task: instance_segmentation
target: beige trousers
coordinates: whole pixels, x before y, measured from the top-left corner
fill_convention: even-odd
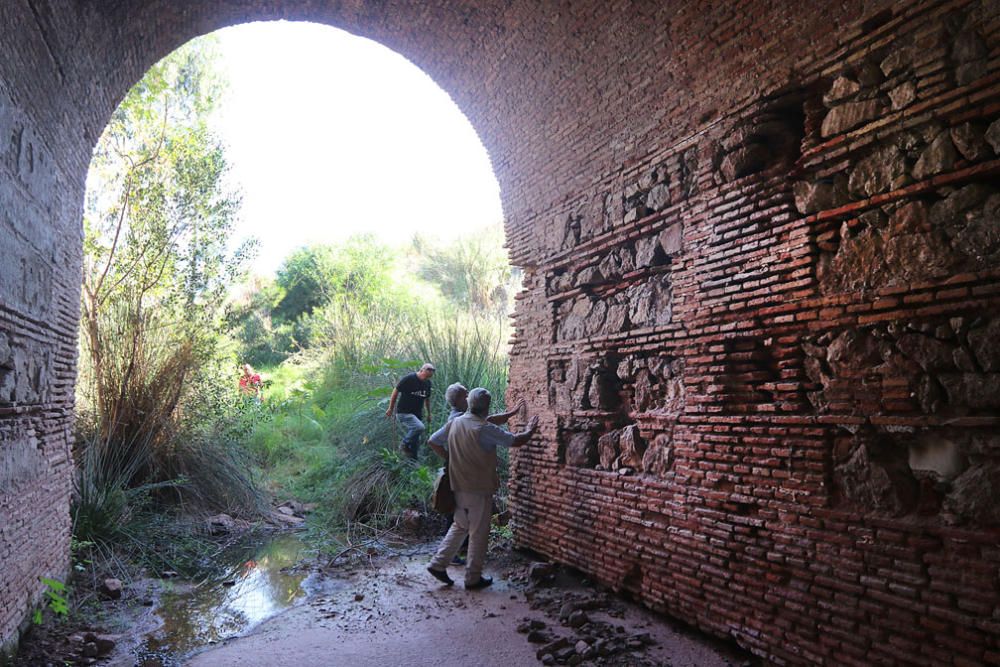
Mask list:
[[[430,564],[434,570],[445,570],[459,550],[466,536],[469,535],[469,543],[465,579],[466,585],[478,582],[482,574],[489,538],[492,505],[492,495],[455,491],[456,506],[453,523]]]

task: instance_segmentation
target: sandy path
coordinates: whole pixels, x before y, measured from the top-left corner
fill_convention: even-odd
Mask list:
[[[267,621],[246,637],[233,639],[193,657],[187,664],[200,667],[290,666],[481,666],[515,667],[539,664],[534,655],[537,648],[515,629],[525,617],[544,619],[558,635],[559,624],[540,611],[531,609],[520,586],[501,579],[501,573],[494,571],[494,587],[469,593],[461,587],[461,569],[451,568],[458,582],[454,588],[443,587],[425,572],[426,554],[383,561],[379,567],[349,574],[350,583],[343,592],[318,598]],[[650,632],[659,643],[645,651],[646,664],[710,666],[740,664],[742,657],[677,630],[642,610],[626,604],[625,617],[613,620],[639,632]]]

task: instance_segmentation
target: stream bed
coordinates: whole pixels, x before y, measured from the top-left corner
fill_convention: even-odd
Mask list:
[[[147,635],[137,652],[137,665],[174,665],[198,650],[226,639],[247,633],[255,626],[317,593],[332,592],[345,584],[295,566],[308,557],[308,548],[298,535],[290,533],[279,533],[261,537],[226,552],[223,557],[227,566],[223,576],[195,584],[165,580],[154,612],[160,622],[159,627]]]

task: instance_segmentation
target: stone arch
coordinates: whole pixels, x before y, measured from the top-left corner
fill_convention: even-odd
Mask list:
[[[847,0],[818,13],[793,2],[505,2],[260,0],[108,2],[22,0],[0,10],[0,387],[0,642],[9,640],[39,588],[35,577],[65,568],[71,414],[79,263],[79,206],[91,148],[118,99],[151,63],[185,40],[235,22],[284,18],[328,23],[387,45],[424,69],[464,110],[490,152],[501,190],[512,260],[527,270],[516,313],[510,388],[542,416],[542,437],[513,461],[514,523],[519,542],[618,587],[636,562],[644,576],[628,584],[642,601],[781,663],[898,661],[987,662],[1000,655],[996,622],[1000,529],[986,490],[1000,478],[1000,360],[995,343],[1000,317],[1000,252],[995,229],[1000,150],[997,4],[975,0]],[[660,456],[624,472],[566,465],[561,432],[578,423],[595,439],[628,421]],[[913,463],[928,446],[956,451],[969,467],[951,480]],[[593,400],[587,378],[590,359],[618,358],[612,402]],[[774,154],[771,140],[793,116],[801,141]],[[801,92],[802,111],[772,104],[791,84]],[[901,476],[916,498],[892,503]]]

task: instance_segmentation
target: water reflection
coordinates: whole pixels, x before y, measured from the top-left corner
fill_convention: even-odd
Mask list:
[[[281,571],[299,562],[305,546],[297,536],[283,533],[262,544],[246,546],[226,556],[233,567],[225,578],[204,583],[196,587],[179,587],[163,592],[157,612],[164,624],[147,642],[147,650],[183,655],[213,642],[246,632],[255,625],[289,607],[309,592],[316,585],[306,574]]]

